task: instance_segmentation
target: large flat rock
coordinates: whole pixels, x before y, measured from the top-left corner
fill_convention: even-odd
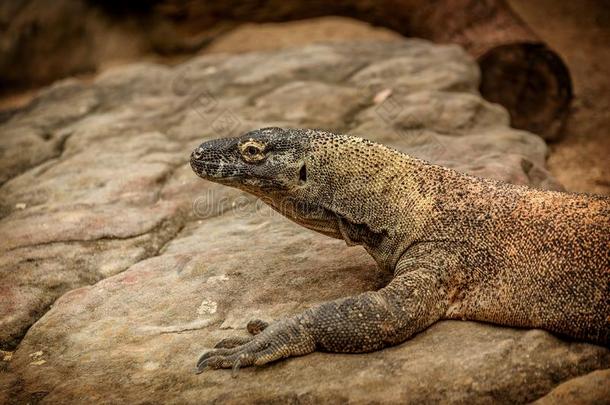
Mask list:
[[[539,330],[526,331],[468,322],[440,322],[401,346],[365,355],[314,354],[255,369],[243,369],[235,380],[227,370],[194,375],[196,357],[223,337],[240,332],[250,318],[275,319],[295,313],[320,302],[381,287],[390,275],[380,273],[363,250],[303,229],[276,214],[248,195],[197,179],[188,166],[189,151],[203,140],[272,125],[325,128],[360,135],[464,172],[547,189],[561,188],[545,169],[546,146],[539,136],[510,128],[507,111],[482,99],[477,93],[478,67],[461,49],[412,40],[399,43],[334,44],[237,55],[221,54],[200,57],[172,68],[149,64],[130,65],[106,72],[90,84],[69,80],[50,86],[31,104],[0,125],[0,348],[7,350],[0,358],[0,402],[80,403],[90,401],[141,403],[264,402],[317,402],[323,400],[362,402],[527,402],[541,397],[569,379],[610,367],[610,350],[596,345],[565,341]],[[573,386],[588,387],[592,398],[603,398],[596,384],[604,375],[576,380]],[[552,398],[564,398],[560,386]]]

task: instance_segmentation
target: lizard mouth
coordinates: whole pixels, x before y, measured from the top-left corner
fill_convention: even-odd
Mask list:
[[[238,178],[238,172],[228,164],[223,164],[209,163],[191,160],[191,168],[198,176],[204,179],[217,182],[229,182]]]

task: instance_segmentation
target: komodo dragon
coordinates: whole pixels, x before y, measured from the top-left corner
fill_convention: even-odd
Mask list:
[[[225,339],[198,359],[197,370],[260,365],[283,358],[308,354],[316,350],[348,353],[369,352],[400,343],[441,319],[466,319],[524,328],[541,328],[564,336],[605,345],[610,344],[610,198],[539,190],[471,176],[419,160],[382,145],[360,138],[307,129],[266,128],[249,132],[240,137],[211,140],[200,145],[192,152],[191,165],[196,174],[207,180],[238,188],[261,198],[273,208],[302,226],[365,248],[381,269],[393,272],[393,280],[382,289],[321,304],[292,317],[276,321],[268,326],[260,320],[247,324],[252,336]]]

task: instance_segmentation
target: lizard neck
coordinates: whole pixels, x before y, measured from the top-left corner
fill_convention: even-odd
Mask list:
[[[429,224],[435,219],[435,196],[433,192],[427,193],[423,179],[432,178],[436,167],[427,163],[381,145],[351,137],[331,147],[327,144],[315,151],[316,159],[310,163],[311,186],[306,189],[310,196],[326,210],[333,213],[336,219],[336,228],[348,245],[360,244],[364,246],[382,268],[392,268],[407,247],[423,237],[430,238]]]

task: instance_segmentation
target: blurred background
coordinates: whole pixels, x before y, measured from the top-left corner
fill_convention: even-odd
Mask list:
[[[180,0],[136,0],[128,2],[92,0],[5,0],[0,3],[0,120],[6,120],[14,110],[25,107],[40,88],[62,78],[73,76],[88,80],[111,66],[139,61],[150,61],[173,65],[199,54],[223,52],[236,53],[303,45],[314,42],[374,39],[385,41],[398,41],[404,36],[425,38],[440,43],[455,43],[465,47],[477,60],[482,71],[480,91],[485,98],[509,109],[512,126],[540,134],[552,146],[547,166],[568,191],[610,194],[610,47],[610,0],[565,1],[545,0],[388,0],[290,1],[268,0],[212,2]]]

